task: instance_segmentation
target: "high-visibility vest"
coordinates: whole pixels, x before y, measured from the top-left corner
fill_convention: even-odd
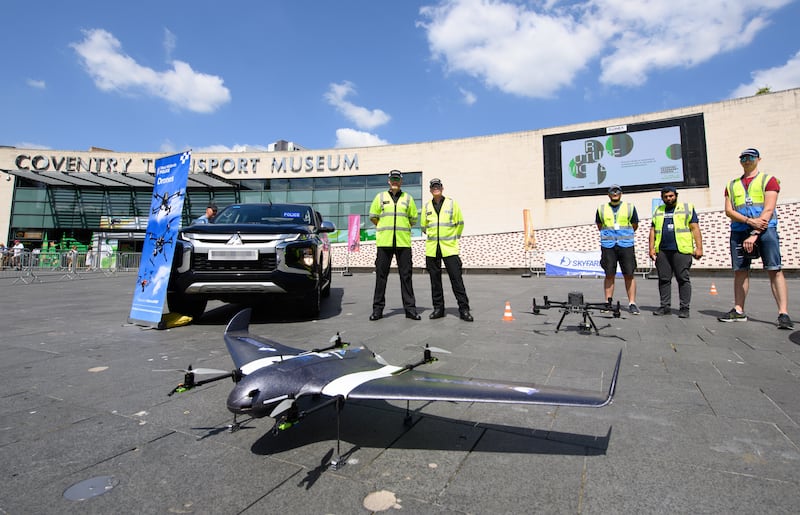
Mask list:
[[[376,246],[381,247],[411,247],[411,227],[416,223],[418,214],[414,199],[409,194],[402,192],[396,203],[389,192],[385,191],[376,195],[370,207],[370,218],[378,218],[376,233]]]
[[[445,197],[440,207],[440,211],[437,213],[432,201],[428,201],[424,207],[421,225],[427,236],[425,250],[425,256],[435,257],[437,253],[437,245],[441,250],[441,256],[446,257],[459,254],[459,239],[463,231],[464,223],[460,207],[454,200]]]
[[[672,216],[675,237],[679,253],[684,254],[692,254],[694,250],[694,240],[689,225],[693,213],[695,208],[691,203],[680,203],[675,206]],[[657,207],[653,215],[653,225],[655,232],[655,252],[659,251],[663,228],[664,220],[667,207],[663,204]]]
[[[602,226],[600,232],[601,247],[611,248],[618,244],[621,247],[630,247],[634,246],[634,230],[631,223],[631,219],[634,209],[632,203],[621,203],[616,214],[609,203],[603,203],[598,208],[599,217],[602,222]],[[619,225],[619,229],[615,229],[615,223]]]
[[[727,185],[726,190],[732,206],[735,211],[749,218],[758,218],[764,210],[765,188],[772,176],[764,173],[758,172],[751,182],[746,190],[741,178],[734,179]],[[747,223],[736,221],[731,221],[731,229],[734,231],[749,231],[751,228]],[[769,222],[769,227],[777,227],[777,215],[774,211]]]

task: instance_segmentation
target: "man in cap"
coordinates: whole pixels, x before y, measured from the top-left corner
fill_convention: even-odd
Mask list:
[[[459,256],[459,240],[464,227],[464,223],[460,207],[453,199],[443,197],[443,185],[440,179],[434,178],[429,183],[432,199],[425,204],[421,221],[422,230],[427,234],[425,251],[426,259],[426,268],[430,277],[433,309],[429,319],[437,319],[445,316],[445,309],[441,267],[443,260],[458,305],[460,317],[463,321],[473,322],[473,317],[470,313],[469,302],[462,278],[462,263]]]
[[[634,273],[637,265],[634,248],[634,233],[638,227],[638,214],[633,204],[621,202],[622,194],[622,189],[619,185],[615,184],[608,189],[609,202],[600,205],[596,212],[596,224],[600,232],[601,250],[601,266],[605,273],[604,286],[605,299],[613,298],[617,265],[621,268],[629,304],[629,313],[639,315],[640,311],[635,302],[636,286]]]
[[[416,224],[418,215],[417,207],[412,196],[401,190],[402,182],[402,173],[398,170],[391,170],[388,176],[389,190],[378,193],[371,204],[369,215],[371,220],[376,226],[376,277],[372,313],[369,318],[373,321],[381,319],[385,305],[385,291],[392,259],[396,257],[401,286],[401,293],[406,319],[421,320],[416,308],[412,280],[411,227]]]
[[[731,222],[730,248],[734,278],[734,293],[735,307],[718,319],[723,322],[737,322],[748,321],[744,309],[746,297],[749,289],[749,275],[751,260],[755,257],[760,257],[769,277],[771,287],[778,309],[777,327],[781,329],[793,329],[793,323],[788,314],[788,292],[785,278],[781,268],[780,244],[777,229],[777,215],[775,211],[781,184],[777,178],[759,171],[760,153],[756,148],[748,148],[740,153],[739,160],[744,174],[728,183],[725,192],[725,211]]]
[[[702,239],[697,214],[692,203],[678,203],[678,194],[675,186],[666,186],[661,189],[662,205],[658,206],[654,212],[649,237],[649,257],[654,260],[658,276],[658,285],[660,297],[660,307],[652,313],[658,316],[671,314],[671,282],[673,274],[678,284],[679,300],[679,317],[686,318],[690,317],[691,285],[689,272],[693,258],[698,260],[703,256]]]
[[[217,215],[218,209],[215,203],[211,202],[207,206],[205,214],[197,218],[193,223],[196,224],[205,224],[213,222],[214,217]]]

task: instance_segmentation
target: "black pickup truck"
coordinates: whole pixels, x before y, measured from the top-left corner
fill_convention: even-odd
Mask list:
[[[333,222],[323,221],[320,214],[307,205],[291,204],[235,204],[224,207],[210,223],[193,224],[181,230],[177,243],[167,295],[169,311],[197,317],[201,316],[209,300],[215,299],[227,302],[253,305],[262,302],[265,295],[282,296],[297,301],[303,314],[313,317],[319,315],[321,299],[330,295],[332,268],[330,248],[327,234],[336,230]]]

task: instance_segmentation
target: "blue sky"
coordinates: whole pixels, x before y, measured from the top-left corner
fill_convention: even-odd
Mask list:
[[[142,0],[137,2],[5,0],[1,35],[3,78],[0,82],[0,145],[85,151],[91,146],[129,152],[257,151],[282,138],[310,149],[412,143],[532,130],[676,108],[751,95],[765,85],[776,91],[800,87],[800,41],[795,28],[800,16],[800,0],[635,0],[558,1],[466,0],[434,1],[398,0],[276,1]]]

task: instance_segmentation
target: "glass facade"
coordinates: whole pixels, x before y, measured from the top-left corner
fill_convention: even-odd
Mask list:
[[[44,235],[52,241],[67,237],[88,243],[95,231],[144,233],[150,213],[153,188],[142,188],[54,186],[17,178],[12,207],[9,240],[21,239],[30,247],[37,247]],[[188,187],[182,215],[182,223],[186,225],[203,214],[208,203],[213,200],[220,207],[233,203],[282,202],[311,204],[323,217],[336,225],[337,231],[329,236],[332,242],[345,242],[347,238],[348,214],[361,214],[361,240],[374,239],[374,228],[368,217],[369,207],[375,195],[388,189],[386,174],[360,176],[299,178],[295,179],[260,179],[233,181],[238,187],[212,189]],[[422,195],[422,172],[404,173],[403,190],[412,196],[420,210]],[[417,227],[412,230],[412,236],[421,236],[421,230]]]

